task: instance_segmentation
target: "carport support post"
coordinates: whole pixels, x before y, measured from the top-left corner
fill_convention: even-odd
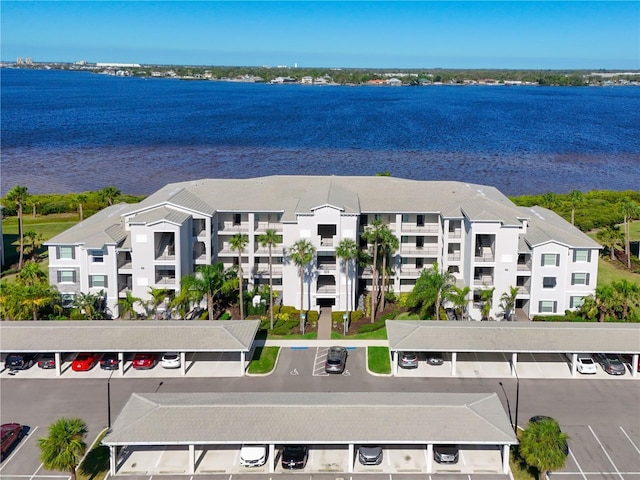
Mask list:
[[[350,443],[348,446],[348,473],[353,473],[354,469],[354,444]]]
[[[457,374],[456,370],[457,352],[452,352],[451,355],[451,376],[456,376]]]
[[[576,376],[577,366],[577,353],[573,353],[572,355],[571,364],[571,373],[572,377],[575,377]]]
[[[269,453],[268,457],[269,469],[269,473],[274,473],[275,469],[276,458],[275,457],[275,444],[269,444]]]
[[[184,352],[180,352],[180,363],[181,373],[183,376],[186,375],[186,353]]]
[[[195,472],[195,445],[193,444],[189,444],[189,459],[188,474],[193,475]]]
[[[633,354],[632,359],[631,365],[632,369],[632,377],[634,377],[634,378],[638,376],[638,364],[640,355],[636,354]]]
[[[120,376],[124,376],[125,365],[124,364],[124,353],[122,352],[118,352],[118,356],[119,372]]]
[[[110,475],[115,477],[116,473],[116,467],[117,451],[116,446],[111,445],[110,447],[109,445],[110,457]]]
[[[510,369],[511,367],[511,375],[514,376],[516,375],[515,368],[517,361],[518,354],[516,353],[512,353],[511,364]]]
[[[242,351],[240,353],[240,364],[241,372],[240,376],[244,376],[245,374],[245,353],[246,352]]]
[[[392,367],[393,365],[392,372],[392,376],[397,376],[398,370],[398,354],[396,350],[394,350],[390,353],[392,353]]]
[[[503,472],[506,476],[509,472],[509,464],[510,448],[509,444],[505,444],[504,446],[503,444],[503,449],[502,462]]]
[[[54,352],[55,360],[56,376],[61,376],[61,354],[58,352],[56,352],[55,354]]]
[[[433,445],[434,444],[431,443],[427,444],[426,457],[426,465],[427,473],[429,474],[433,473]]]

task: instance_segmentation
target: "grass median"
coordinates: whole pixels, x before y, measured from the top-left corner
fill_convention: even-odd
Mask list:
[[[275,366],[279,350],[280,347],[270,346],[262,346],[256,348],[253,356],[249,364],[248,373],[253,374],[266,374],[272,372]]]
[[[367,347],[368,367],[371,372],[379,374],[391,374],[391,365],[389,351],[388,347],[370,346]]]

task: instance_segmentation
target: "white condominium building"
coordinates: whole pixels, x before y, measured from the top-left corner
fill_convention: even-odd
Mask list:
[[[105,209],[48,241],[50,280],[68,301],[79,293],[106,292],[106,305],[113,315],[118,316],[118,300],[129,292],[146,301],[151,288],[179,290],[181,277],[194,273],[197,266],[221,262],[228,268],[237,263],[238,255],[229,245],[234,234],[246,234],[248,242],[241,261],[247,287],[269,283],[268,249],[261,246],[258,237],[268,229],[274,229],[283,241],[272,249],[274,289],[282,292],[282,303],[300,308],[300,280],[298,270],[286,253],[297,240],[307,240],[317,249],[303,284],[304,308],[317,309],[326,305],[338,310],[353,309],[354,300],[372,286],[372,267],[347,268],[335,251],[342,239],[352,239],[362,248],[368,247],[361,234],[377,218],[398,238],[399,249],[391,255],[389,289],[397,294],[411,291],[422,270],[435,264],[454,275],[459,287],[470,286],[468,311],[471,319],[480,320],[480,292],[494,288],[491,317],[501,316],[500,296],[516,285],[519,290],[516,308],[523,315],[560,314],[580,306],[584,298],[595,291],[600,245],[549,209],[518,207],[494,187],[447,181],[419,181],[387,177],[295,176],[275,176],[249,179],[206,179],[167,185],[138,204],[119,204]]]

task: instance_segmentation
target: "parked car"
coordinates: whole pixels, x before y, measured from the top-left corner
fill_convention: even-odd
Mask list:
[[[181,365],[180,354],[173,352],[168,352],[162,356],[160,364],[162,368],[171,369],[180,368]]]
[[[326,373],[343,373],[346,363],[347,355],[347,351],[345,347],[339,346],[334,346],[329,348],[325,365],[325,369]]]
[[[283,449],[281,461],[282,468],[293,469],[301,469],[305,468],[308,457],[308,447],[299,445],[298,446],[292,445],[286,445]]]
[[[0,434],[1,438],[0,451],[0,459],[4,459],[5,457],[20,440],[23,436],[23,426],[17,423],[8,423],[0,425]]]
[[[156,366],[157,360],[157,355],[150,353],[138,353],[137,355],[136,353],[132,362],[133,369],[151,369]]]
[[[55,357],[55,353],[45,353],[39,356],[37,364],[39,368],[46,369],[52,369],[56,367]]]
[[[561,433],[561,429],[557,421],[551,417],[542,415],[538,415],[531,417],[529,420],[530,423],[536,423],[542,421],[550,421],[554,422],[557,426],[559,432],[560,431]],[[565,441],[562,447],[562,451],[566,457],[569,453],[569,448],[567,442]]]
[[[88,371],[92,369],[99,361],[102,356],[98,353],[89,352],[87,353],[79,353],[75,358],[72,363],[72,371]]]
[[[360,446],[358,450],[358,454],[359,462],[363,465],[378,465],[382,462],[383,454],[381,446]]]
[[[37,354],[9,354],[5,360],[5,368],[12,370],[25,370],[31,368],[36,361],[37,357]]]
[[[577,371],[582,374],[597,374],[597,366],[590,354],[582,353],[577,354],[576,367]],[[573,354],[567,353],[566,356],[571,363]]]
[[[263,465],[266,463],[267,455],[267,445],[242,445],[240,453],[240,465],[247,467],[258,467]]]
[[[598,354],[598,359],[602,367],[605,372],[611,375],[624,375],[626,371],[626,368],[617,354],[606,353]]]
[[[443,365],[444,362],[442,354],[437,352],[427,353],[427,362],[429,365],[433,365],[437,366],[439,365]]]
[[[119,370],[119,359],[117,353],[105,353],[100,361],[100,368],[106,370]]]
[[[434,458],[437,463],[446,464],[454,464],[458,462],[459,454],[459,449],[457,445],[434,445]]]
[[[418,367],[418,357],[417,353],[413,352],[400,352],[399,355],[398,363],[401,368],[409,369]]]
[[[622,355],[621,358],[623,362],[629,364],[630,370],[632,367],[632,363],[633,359],[631,358],[634,356],[630,355]],[[639,359],[637,367],[637,371],[640,372],[640,361]]]

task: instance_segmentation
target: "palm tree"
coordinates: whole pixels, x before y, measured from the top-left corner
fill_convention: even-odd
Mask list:
[[[119,317],[124,318],[131,319],[137,315],[135,308],[135,303],[142,305],[143,301],[138,297],[134,297],[130,291],[125,291],[125,298],[121,298],[118,302],[119,312]]]
[[[158,307],[164,302],[167,297],[171,295],[173,291],[165,289],[161,289],[152,287],[149,287],[149,295],[151,298],[147,303],[146,301],[145,307],[147,310],[147,315],[150,317],[155,318],[158,310]],[[149,312],[149,307],[151,307],[151,312]]]
[[[91,320],[104,318],[104,316],[101,310],[103,298],[104,298],[105,293],[102,289],[99,293],[94,294],[80,292],[74,299],[74,307],[80,311],[85,317],[87,319]]]
[[[582,192],[578,190],[573,190],[569,192],[568,196],[571,207],[571,221],[572,225],[575,225],[575,211],[576,207],[584,201],[584,196]]]
[[[408,301],[412,308],[419,308],[421,316],[425,317],[431,306],[434,306],[436,320],[440,320],[440,309],[443,299],[448,298],[450,292],[453,288],[455,284],[455,277],[448,272],[439,270],[437,263],[433,263],[432,269],[424,269],[422,272],[409,296]]]
[[[233,236],[230,241],[230,245],[232,249],[238,252],[238,269],[239,291],[240,320],[244,319],[244,309],[243,286],[242,254],[246,247],[248,243],[248,239],[247,235],[237,233]]]
[[[25,286],[21,293],[21,298],[20,303],[31,312],[33,321],[38,321],[38,314],[41,309],[51,304],[57,296],[57,291],[48,285],[44,284],[34,284]]]
[[[344,264],[345,274],[345,298],[347,318],[350,316],[349,291],[349,279],[354,268],[353,263],[358,259],[358,246],[354,239],[345,238],[341,240],[336,249],[336,256],[342,260]],[[352,283],[355,279],[355,274],[352,280]]]
[[[37,261],[39,257],[38,252],[44,241],[43,235],[32,230],[24,232],[24,236],[28,241],[28,245],[24,245],[24,251],[25,255],[29,255],[31,259],[35,260]]]
[[[6,200],[15,204],[17,208],[19,244],[19,258],[18,269],[22,269],[23,263],[24,240],[23,221],[23,208],[26,201],[29,196],[27,187],[25,186],[15,185],[6,195]]]
[[[597,287],[594,294],[586,297],[580,309],[587,318],[597,318],[597,322],[604,322],[609,315],[614,315],[614,309],[617,303],[615,291],[612,286],[607,284]]]
[[[626,279],[621,280],[612,282],[611,284],[616,295],[618,301],[622,303],[622,321],[627,321],[629,310],[629,305],[637,305],[640,301],[640,284],[632,282]]]
[[[175,299],[187,302],[193,301],[199,303],[202,299],[206,299],[209,320],[214,320],[214,311],[215,297],[222,291],[225,281],[224,265],[220,262],[210,265],[199,265],[196,269],[196,273],[192,275],[188,275],[182,278],[181,285],[181,294]]]
[[[273,330],[274,326],[273,300],[272,263],[272,248],[282,241],[281,236],[277,234],[275,229],[267,228],[264,233],[258,236],[258,241],[263,248],[268,247],[269,277],[270,324],[270,329]]]
[[[496,287],[489,289],[481,291],[481,300],[483,303],[481,310],[481,314],[483,319],[488,319],[491,311],[493,300],[493,295]]]
[[[114,186],[108,186],[98,191],[98,194],[102,201],[106,202],[108,206],[112,206],[121,194],[121,191]]]
[[[289,250],[288,255],[291,260],[298,269],[298,273],[300,278],[300,330],[304,335],[304,324],[302,315],[304,308],[303,302],[304,296],[304,283],[305,271],[313,260],[316,253],[316,249],[310,241],[302,239],[296,241]]]
[[[88,428],[86,424],[82,419],[76,418],[61,418],[49,426],[48,437],[38,438],[38,445],[41,451],[40,458],[45,469],[67,472],[71,474],[71,480],[76,480],[76,469],[87,450],[87,446],[85,439],[88,432]]]
[[[79,217],[80,221],[83,221],[84,217],[83,210],[83,205],[86,203],[87,199],[87,195],[82,193],[78,194],[77,194],[75,198],[78,205]]]
[[[466,286],[461,289],[455,286],[454,285],[448,293],[447,293],[445,298],[453,304],[457,315],[463,320],[465,319],[466,315],[467,306],[469,301],[468,296],[471,291],[470,287]]]
[[[629,226],[631,220],[640,216],[640,206],[637,202],[627,199],[625,199],[620,206],[620,210],[624,217],[624,225],[625,247],[625,253],[627,261],[627,268],[631,269],[630,235]]]
[[[560,201],[556,193],[551,192],[547,192],[541,196],[541,206],[542,206],[551,210],[560,206]]]
[[[567,443],[568,435],[562,432],[558,424],[554,419],[547,418],[536,422],[530,422],[527,428],[522,432],[519,449],[520,454],[528,465],[537,469],[539,473],[538,477],[542,479],[548,471],[561,469],[565,464],[567,456],[565,452]]]
[[[509,288],[509,292],[504,292],[500,299],[502,303],[502,307],[505,312],[505,317],[508,321],[515,309],[516,302],[516,298],[519,292],[519,288],[517,286],[513,286]]]
[[[378,290],[377,286],[378,274],[377,264],[378,252],[378,247],[382,238],[382,230],[384,226],[381,220],[376,218],[372,223],[373,224],[367,226],[362,236],[368,243],[373,244],[372,261],[372,280],[371,303],[371,323],[375,322],[377,303],[377,296]]]
[[[623,244],[624,238],[623,234],[618,227],[614,226],[607,226],[602,229],[596,234],[597,239],[602,243],[608,248],[611,261],[615,260],[615,250],[617,246],[621,246]]]
[[[25,285],[29,286],[33,285],[46,284],[48,280],[48,274],[42,268],[39,264],[34,261],[27,261],[24,266],[24,267],[18,274],[16,278],[20,282]]]
[[[381,231],[380,253],[382,256],[383,265],[382,266],[382,285],[381,289],[382,293],[382,311],[385,307],[386,279],[387,281],[387,257],[391,255],[399,249],[399,241],[396,235],[386,226],[384,226]]]

